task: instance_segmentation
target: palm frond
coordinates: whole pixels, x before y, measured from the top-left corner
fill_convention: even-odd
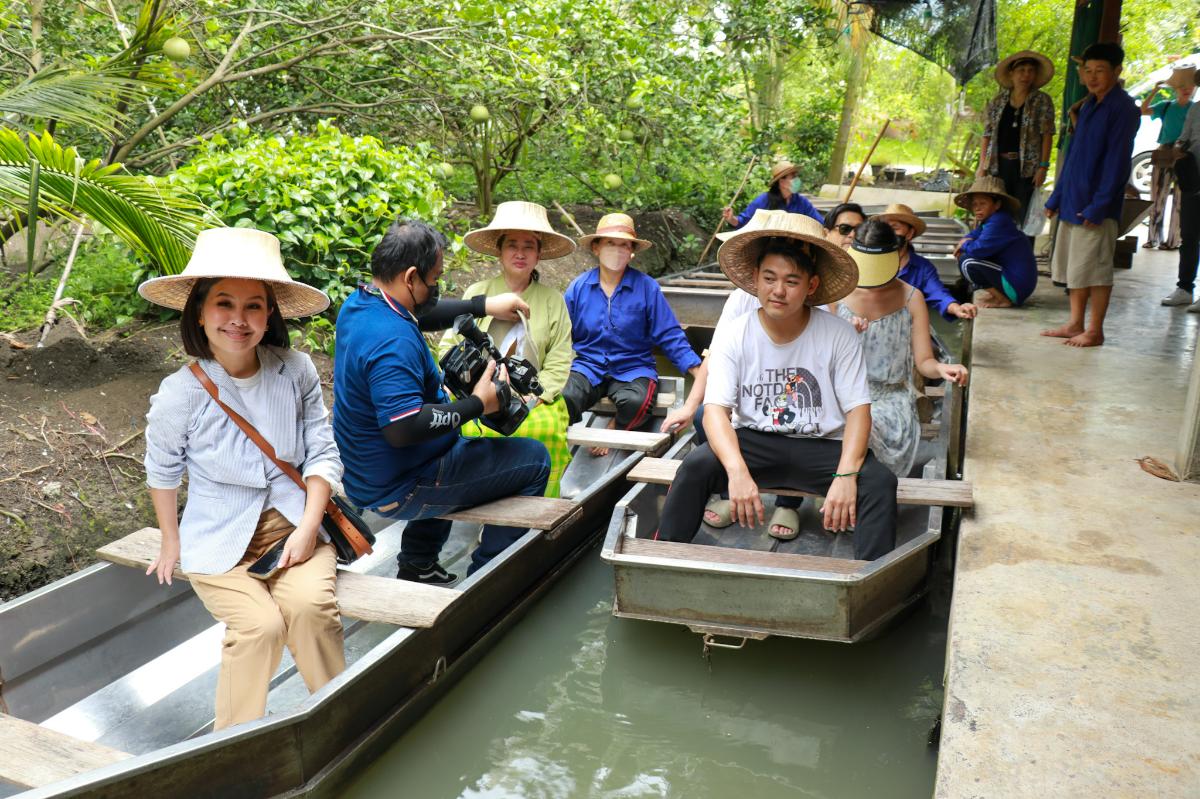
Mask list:
[[[177,187],[150,178],[130,175],[119,165],[103,166],[99,160],[84,161],[73,148],[60,146],[49,134],[24,140],[12,129],[0,129],[0,205],[23,213],[29,200],[34,160],[39,164],[39,203],[42,211],[77,220],[86,217],[110,230],[133,248],[149,257],[165,273],[177,273],[185,266],[196,234],[202,228],[218,223],[204,205],[180,192]]]
[[[133,78],[126,63],[114,63],[86,71],[60,67],[44,70],[16,85],[0,92],[0,115],[39,119],[57,119],[64,123],[87,126],[110,135],[125,118],[114,110],[118,102],[137,99],[145,89],[163,85],[160,75],[152,73]]]

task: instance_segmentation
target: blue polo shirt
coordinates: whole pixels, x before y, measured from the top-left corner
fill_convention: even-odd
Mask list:
[[[374,508],[405,498],[419,477],[436,470],[437,460],[452,448],[459,437],[458,430],[410,446],[393,448],[385,439],[381,429],[395,421],[418,412],[424,404],[448,402],[440,372],[412,314],[397,303],[390,305],[379,292],[361,287],[344,302],[337,319],[334,370],[334,396],[333,429],[345,469],[343,482],[347,497],[360,506]]]
[[[1133,142],[1140,123],[1140,109],[1121,87],[1114,87],[1099,104],[1090,96],[1080,109],[1078,123],[1053,191],[1044,207],[1058,213],[1061,221],[1077,225],[1086,220],[1098,225],[1106,219],[1120,220],[1124,189],[1130,177]]]
[[[812,204],[809,200],[799,193],[793,193],[783,209],[789,213],[804,214],[823,224],[824,217]],[[753,199],[742,213],[738,214],[736,227],[740,228],[753,217],[756,210],[767,208],[769,193],[764,192]]]
[[[948,320],[957,318],[947,312],[948,306],[956,302],[942,282],[936,268],[929,260],[912,250],[910,242],[909,249],[909,260],[898,274],[900,280],[920,290],[924,296],[927,305],[934,309]]]
[[[1012,216],[1007,210],[1002,209],[993,213],[977,227],[968,233],[962,248],[962,257],[989,261],[1001,267],[1002,275],[1017,295],[1013,300],[1016,305],[1021,305],[1036,288],[1037,280],[1036,258],[1029,240],[1017,226]]]
[[[657,379],[657,371],[652,350],[655,344],[662,348],[681,373],[699,365],[700,359],[692,348],[656,281],[632,267],[627,267],[611,298],[605,295],[599,283],[599,267],[576,277],[563,296],[571,319],[575,360],[571,368],[586,377],[592,385],[598,385],[606,376],[621,381],[631,381],[641,377]]]

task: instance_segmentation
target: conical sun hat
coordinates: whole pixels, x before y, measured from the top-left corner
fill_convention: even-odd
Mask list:
[[[634,253],[653,247],[652,242],[637,237],[633,219],[629,215],[622,213],[611,213],[604,216],[599,220],[595,233],[583,236],[577,240],[579,248],[584,249],[589,248],[592,242],[600,238],[622,239],[634,242]]]
[[[977,177],[967,190],[955,196],[954,201],[956,205],[967,210],[971,210],[971,196],[977,193],[993,195],[999,199],[1011,214],[1017,214],[1020,208],[1020,203],[1017,199],[1006,193],[1004,183],[999,177],[987,175],[982,177]]]
[[[857,286],[858,270],[854,262],[842,248],[826,240],[823,226],[806,215],[777,211],[762,212],[767,215],[760,229],[740,232],[723,243],[718,253],[718,261],[724,273],[737,287],[756,296],[755,275],[763,245],[769,238],[788,238],[803,242],[813,259],[820,281],[817,291],[805,301],[811,306],[823,305],[842,299]]]
[[[487,227],[468,232],[464,237],[464,244],[473,251],[488,255],[499,256],[499,240],[505,233],[517,231],[531,233],[540,240],[539,260],[550,260],[568,255],[575,250],[575,242],[568,237],[553,230],[548,220],[546,209],[539,204],[521,201],[509,201],[498,204],[493,218]]]
[[[756,209],[754,215],[742,227],[716,234],[716,238],[723,242],[728,240],[736,236],[762,228],[764,223],[768,219],[771,212],[764,209]]]
[[[927,230],[927,223],[913,212],[912,208],[904,204],[894,203],[888,205],[882,213],[878,214],[878,218],[888,222],[893,221],[903,222],[914,228],[914,238],[922,235]]]
[[[896,277],[900,267],[900,259],[898,247],[872,247],[862,244],[855,238],[851,242],[848,253],[857,266],[858,272],[857,286],[861,288],[873,288],[884,285]]]
[[[1194,64],[1188,63],[1182,63],[1173,65],[1171,74],[1166,83],[1168,87],[1178,90],[1184,90],[1192,88],[1196,85],[1195,81],[1197,68]]]
[[[1034,81],[1033,89],[1038,89],[1050,82],[1054,74],[1054,65],[1048,57],[1038,52],[1030,50],[1024,50],[1012,54],[999,62],[996,67],[994,73],[995,80],[1004,88],[1010,89],[1014,86],[1011,72],[1015,64],[1021,61],[1034,61],[1037,66],[1037,75]]]
[[[774,185],[781,177],[790,172],[798,171],[797,167],[789,161],[785,160],[780,160],[773,166],[769,183],[768,185]]]
[[[281,314],[285,319],[307,316],[323,312],[330,304],[329,298],[320,290],[293,280],[288,274],[282,262],[279,239],[267,232],[249,228],[216,228],[203,231],[198,235],[190,260],[181,274],[149,279],[138,286],[138,294],[152,303],[182,311],[196,281],[208,278],[232,278],[264,281],[271,284]]]

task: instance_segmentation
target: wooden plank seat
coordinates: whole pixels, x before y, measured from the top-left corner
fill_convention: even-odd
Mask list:
[[[0,714],[0,775],[0,779],[21,786],[34,788],[46,785],[129,758],[130,754],[109,747],[75,738],[10,715]]]
[[[362,574],[339,568],[337,583],[337,599],[341,613],[350,618],[409,627],[431,627],[440,615],[460,594],[459,590],[426,585],[387,577]],[[103,559],[121,565],[133,567],[145,571],[158,555],[161,535],[159,529],[147,527],[98,549],[96,554]],[[174,578],[186,580],[186,575],[176,567]]]
[[[581,424],[576,424],[569,427],[567,433],[568,444],[574,446],[607,447],[612,449],[651,452],[659,452],[670,443],[672,437],[668,433],[619,430],[602,427],[591,427]]]
[[[661,391],[656,395],[655,406],[652,412],[656,415],[664,415],[673,406],[676,396],[674,392]],[[591,407],[592,412],[608,415],[614,415],[617,409],[610,399],[604,397]]]
[[[701,561],[751,567],[756,566],[852,574],[871,562],[859,560],[779,552],[708,546],[686,543],[634,538],[626,538],[621,543],[621,554],[683,560]]]
[[[723,277],[718,279],[695,278],[690,277],[684,277],[665,279],[661,284],[665,286],[720,289],[727,289],[731,288],[733,284],[727,279]]]
[[[973,507],[973,487],[969,481],[947,480],[932,480],[917,478],[898,478],[897,503],[908,505],[953,507],[968,508]],[[658,458],[643,458],[628,474],[629,481],[666,485],[671,484],[682,461]],[[793,489],[763,487],[762,493],[789,496],[821,496],[810,492]]]
[[[582,506],[572,500],[534,496],[515,496],[504,498],[466,509],[446,514],[440,517],[460,521],[525,528],[550,532],[575,521],[582,513]]]

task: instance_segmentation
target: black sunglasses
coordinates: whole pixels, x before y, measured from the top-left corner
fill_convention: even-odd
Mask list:
[[[840,235],[847,236],[853,233],[856,227],[856,226],[844,223],[835,225],[833,229],[837,231]]]

